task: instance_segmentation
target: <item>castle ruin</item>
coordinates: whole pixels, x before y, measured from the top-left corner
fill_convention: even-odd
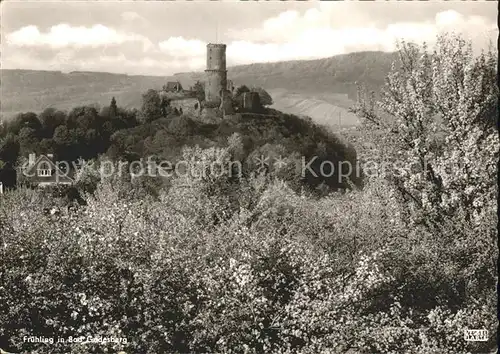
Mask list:
[[[210,122],[216,122],[223,118],[235,114],[234,99],[233,95],[235,87],[233,82],[227,79],[226,54],[226,44],[216,43],[209,43],[207,46],[207,58],[205,74],[204,90],[205,98],[203,102],[199,105],[195,98],[177,97],[176,83],[170,83],[164,87],[163,92],[170,101],[170,106],[186,113],[192,114],[203,121]],[[259,98],[257,93],[252,92],[239,98],[242,111],[250,112],[254,110],[258,105],[255,100]]]

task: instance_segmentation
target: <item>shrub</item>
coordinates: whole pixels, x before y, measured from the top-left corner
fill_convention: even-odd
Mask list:
[[[7,194],[0,207],[2,218],[1,236],[6,255],[1,261],[3,284],[0,294],[2,348],[40,353],[46,349],[43,345],[23,342],[23,335],[42,335],[47,337],[94,336],[127,338],[127,343],[71,345],[57,342],[51,349],[61,352],[98,352],[105,349],[132,352],[292,352],[311,353],[329,351],[383,352],[420,351],[490,350],[493,342],[471,344],[462,340],[463,328],[493,328],[493,317],[485,316],[495,305],[487,300],[494,282],[492,273],[494,251],[488,240],[478,241],[477,235],[487,235],[487,228],[463,231],[461,236],[450,243],[451,234],[431,235],[421,228],[409,233],[396,213],[397,202],[384,184],[369,183],[363,191],[331,195],[320,200],[304,194],[297,194],[285,184],[263,175],[245,178],[235,184],[226,176],[211,175],[209,170],[204,178],[179,177],[155,200],[136,193],[131,183],[115,178],[101,180],[93,196],[86,196],[87,205],[68,210],[54,208],[56,201],[35,191],[21,190]],[[183,151],[185,159],[197,161],[228,161],[230,150],[190,148]],[[468,285],[467,292],[459,291],[461,283]],[[477,261],[464,263],[459,259],[473,259]]]

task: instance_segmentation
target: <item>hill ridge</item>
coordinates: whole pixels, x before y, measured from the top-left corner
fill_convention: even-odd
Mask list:
[[[65,73],[61,71],[18,69],[0,69],[1,77],[1,95],[2,99],[1,112],[2,118],[7,119],[20,112],[34,111],[39,112],[50,106],[60,109],[70,109],[76,106],[91,104],[108,105],[112,97],[115,97],[119,105],[128,108],[139,108],[141,104],[141,94],[150,88],[160,89],[168,80],[180,80],[185,88],[193,85],[196,80],[204,80],[204,72],[187,72],[168,76],[146,75],[131,75],[124,73],[113,73],[89,71],[76,71]],[[228,67],[228,78],[232,80],[236,86],[243,84],[250,86],[260,86],[268,90],[282,89],[288,92],[302,94],[313,98],[322,94],[345,95],[353,101],[356,94],[356,82],[363,83],[372,90],[378,91],[391,67],[392,62],[396,59],[395,52],[368,51],[344,54],[326,58],[265,63],[255,63]],[[331,104],[337,104],[334,98],[330,97],[326,100]]]

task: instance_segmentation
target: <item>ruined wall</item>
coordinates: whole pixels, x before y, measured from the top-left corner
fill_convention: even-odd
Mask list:
[[[241,106],[242,110],[248,112],[252,112],[259,111],[262,107],[260,101],[260,97],[258,93],[256,92],[244,92],[241,97]]]
[[[230,115],[234,113],[233,106],[233,102],[232,95],[227,91],[225,91],[222,96],[222,101],[219,107],[222,111],[224,115]]]
[[[177,108],[178,110],[182,108],[183,113],[186,114],[192,115],[194,117],[198,117],[200,112],[200,106],[197,99],[195,98],[186,98],[182,99],[174,100],[170,101],[170,105],[172,109]],[[199,104],[198,105],[198,109],[195,109],[195,104]]]
[[[188,91],[174,92],[170,92],[162,90],[161,90],[157,93],[159,93],[160,97],[165,98],[171,100],[180,100],[188,98],[192,98],[193,96],[192,92]]]
[[[230,93],[234,93],[233,92],[235,88],[234,84],[232,80],[226,80],[227,84],[226,85],[227,92],[228,90]]]

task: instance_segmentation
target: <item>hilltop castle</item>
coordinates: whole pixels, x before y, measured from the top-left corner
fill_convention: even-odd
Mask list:
[[[182,109],[183,112],[189,112],[194,110],[196,116],[208,121],[213,121],[235,113],[233,101],[235,99],[233,96],[234,87],[233,82],[227,79],[226,56],[226,44],[214,43],[209,43],[207,46],[207,56],[204,87],[205,100],[199,105],[195,98],[177,97],[176,94],[185,92],[179,82],[170,82],[164,86],[163,91],[171,100],[171,107]],[[239,98],[240,110],[247,111],[251,111],[260,106],[260,102],[257,92],[245,92]]]

